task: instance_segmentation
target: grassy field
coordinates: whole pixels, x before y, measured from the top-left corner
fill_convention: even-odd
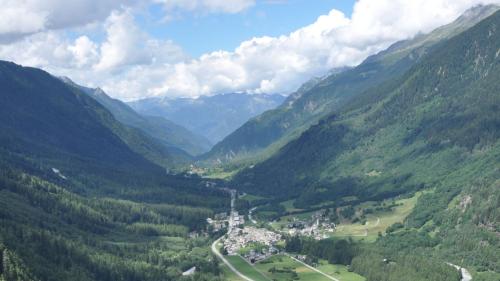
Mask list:
[[[243,199],[249,201],[251,204],[254,201],[264,199],[266,198],[260,196],[249,194],[245,194],[245,195],[240,197],[240,199]]]
[[[344,237],[350,236],[370,241],[375,241],[379,232],[384,233],[387,228],[393,224],[399,222],[403,222],[405,218],[409,215],[415,206],[416,203],[421,194],[419,193],[410,198],[402,199],[394,201],[400,206],[395,207],[393,211],[387,212],[377,212],[367,215],[367,221],[364,226],[360,223],[346,224],[340,224],[337,228],[336,232],[330,234],[333,236]],[[370,207],[370,203],[364,203],[361,207],[365,208]]]
[[[224,280],[227,281],[244,281],[244,279],[242,279],[235,274],[232,270],[230,270],[228,266],[224,264],[222,264],[221,268],[223,272]]]
[[[208,173],[202,176],[205,178],[210,179],[229,179],[237,172],[235,172],[215,171],[213,172]]]
[[[365,224],[361,224],[361,222],[353,223],[342,223],[338,225],[336,232],[330,233],[331,232],[325,233],[329,236],[340,237],[351,237],[356,240],[361,240],[371,242],[376,240],[379,232],[383,234],[388,227],[398,222],[403,222],[406,217],[411,213],[421,193],[417,193],[416,195],[410,198],[399,199],[394,201],[398,206],[394,207],[393,211],[375,211],[374,213],[365,215],[367,219]],[[302,220],[310,220],[311,216],[316,212],[305,212],[299,214],[289,215],[281,217],[279,221],[270,222],[270,225],[273,229],[278,231],[287,229],[287,224],[295,219]],[[354,207],[357,209],[361,209],[374,208],[376,202],[366,202]],[[281,203],[283,206],[287,207],[293,206],[293,201],[286,201]],[[383,203],[388,205],[392,203],[392,200],[388,200]]]
[[[301,211],[304,209],[298,209],[293,206],[295,199],[286,201],[280,203],[285,209],[288,212],[292,212]]]
[[[256,281],[268,281],[271,279],[269,279],[258,271],[254,266],[252,266],[239,256],[226,256],[226,259],[239,271],[244,275]]]
[[[324,260],[320,260],[320,265],[316,268],[319,270],[342,281],[364,281],[367,279],[357,274],[353,272],[348,271],[346,266],[342,265],[333,265]]]
[[[288,280],[311,281],[330,281],[332,280],[312,270],[300,263],[295,261],[289,257],[281,255],[278,255],[256,264],[256,267],[263,273],[271,280],[277,280],[282,281]],[[362,279],[358,279],[361,281]]]

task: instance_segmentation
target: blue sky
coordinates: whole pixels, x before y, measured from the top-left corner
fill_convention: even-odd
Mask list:
[[[241,42],[253,37],[285,35],[304,26],[314,23],[319,16],[327,14],[333,9],[338,9],[350,17],[355,0],[307,0],[269,1],[261,0],[249,9],[237,14],[226,14],[222,13],[212,14],[203,14],[184,12],[175,18],[165,22],[161,20],[164,16],[161,5],[154,5],[150,7],[148,16],[141,16],[137,19],[141,27],[157,38],[170,39],[180,46],[192,57],[198,57],[205,53],[218,50],[234,50]]]

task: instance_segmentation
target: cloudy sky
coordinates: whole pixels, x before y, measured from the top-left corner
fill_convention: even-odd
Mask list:
[[[102,88],[111,96],[125,100],[131,100],[154,96],[193,97],[231,92],[266,93],[290,93],[312,77],[322,75],[332,68],[357,65],[369,55],[384,49],[396,41],[409,38],[421,32],[427,32],[452,21],[467,9],[478,4],[500,3],[499,0],[196,0],[0,0],[0,58],[28,66],[40,67],[56,75],[66,76],[83,85]]]

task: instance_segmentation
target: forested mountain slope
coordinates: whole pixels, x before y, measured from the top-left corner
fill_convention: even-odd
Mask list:
[[[347,103],[334,114],[322,120],[267,160],[236,175],[233,182],[246,191],[283,200],[295,198],[295,207],[304,208],[326,204],[341,206],[353,201],[362,202],[382,199],[423,190],[423,195],[399,232],[380,238],[373,256],[360,256],[353,261],[353,266],[370,280],[402,280],[388,276],[383,264],[378,265],[373,261],[388,255],[402,261],[402,255],[430,255],[471,267],[489,277],[481,280],[498,280],[500,269],[500,187],[500,59],[500,12],[497,12],[472,28],[442,43],[399,78],[370,89]]]
[[[174,154],[175,149],[181,149],[193,156],[203,153],[209,150],[212,145],[207,139],[188,130],[183,127],[161,117],[149,116],[140,115],[125,103],[110,97],[100,88],[95,89],[81,86],[76,84],[67,77],[63,77],[62,80],[66,83],[80,89],[92,97],[112,113],[115,118],[120,122],[124,124],[138,129],[151,136],[171,150]]]
[[[69,169],[80,161],[86,161],[86,165],[90,167],[89,162],[96,161],[112,170],[125,170],[132,167],[138,172],[161,169],[145,159],[146,158],[164,166],[173,166],[179,157],[150,137],[143,134],[139,130],[127,127],[116,120],[113,115],[93,99],[75,88],[69,86],[47,73],[37,69],[23,67],[7,62],[0,62],[0,86],[2,90],[0,108],[1,148],[13,152],[17,155],[30,154],[30,158],[34,161],[38,158],[58,162],[56,168],[64,168]],[[95,166],[96,171],[100,170]]]
[[[218,280],[218,267],[208,248],[209,238],[189,238],[189,232],[206,228],[206,218],[219,211],[227,209],[229,204],[228,195],[224,192],[208,186],[206,182],[195,176],[167,174],[161,164],[171,167],[177,161],[163,146],[136,129],[131,129],[118,122],[108,110],[86,94],[39,69],[22,67],[8,62],[0,62],[0,280],[16,281],[37,280],[182,280],[181,273],[192,266],[198,266],[197,275],[209,280]]]
[[[439,154],[451,150],[475,151],[494,148],[499,136],[499,84],[495,82],[499,78],[498,63],[500,59],[499,48],[495,26],[498,13],[485,22],[443,44],[402,76],[365,92],[349,102],[339,111],[322,120],[286,146],[269,160],[248,169],[237,177],[236,181],[250,188],[254,185],[257,192],[278,195],[303,193],[305,187],[335,182],[339,178],[355,177],[372,180],[405,175],[402,167],[405,162],[413,162],[423,155]],[[359,191],[366,197],[370,196],[369,191],[383,190],[383,185],[373,185],[368,189],[364,187]],[[373,177],[365,175],[374,170],[380,172],[381,176]],[[276,188],[259,189],[261,182]],[[353,187],[347,190],[352,193],[359,189]],[[413,177],[408,173],[403,182]],[[405,190],[399,182],[394,186]]]
[[[137,187],[121,185],[112,193],[89,196],[73,192],[70,185],[81,185],[85,188],[85,182],[77,182],[71,179],[58,180],[42,174],[38,176],[2,165],[0,171],[0,242],[0,256],[4,258],[0,266],[0,279],[10,281],[47,280],[182,280],[181,272],[197,265],[198,273],[208,280],[217,280],[218,267],[208,248],[209,238],[189,238],[189,232],[204,229],[207,217],[227,207],[225,194],[205,188],[198,180],[179,179],[169,183],[142,181],[146,186],[141,189]]]
[[[420,35],[411,40],[396,43],[387,50],[368,58],[361,64],[355,68],[336,71],[328,77],[305,84],[298,92],[291,95],[279,108],[267,112],[249,121],[215,146],[204,158],[210,161],[231,161],[249,158],[264,159],[274,152],[322,118],[343,108],[349,102],[371,88],[387,81],[397,79],[429,52],[436,44],[465,30],[498,10],[498,6],[478,6],[468,11],[454,22],[446,26],[439,28],[427,35]]]

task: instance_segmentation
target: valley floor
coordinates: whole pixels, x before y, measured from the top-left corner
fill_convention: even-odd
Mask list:
[[[318,266],[314,267],[308,265],[298,260],[286,255],[276,255],[252,265],[239,256],[231,256],[227,258],[234,267],[252,280],[256,281],[265,280],[288,280],[311,281],[365,281],[365,278],[355,273],[348,271],[346,266],[329,264],[326,260],[321,260]],[[247,280],[240,277],[229,269],[229,267],[225,266],[223,268],[225,280],[230,281],[243,281]]]

